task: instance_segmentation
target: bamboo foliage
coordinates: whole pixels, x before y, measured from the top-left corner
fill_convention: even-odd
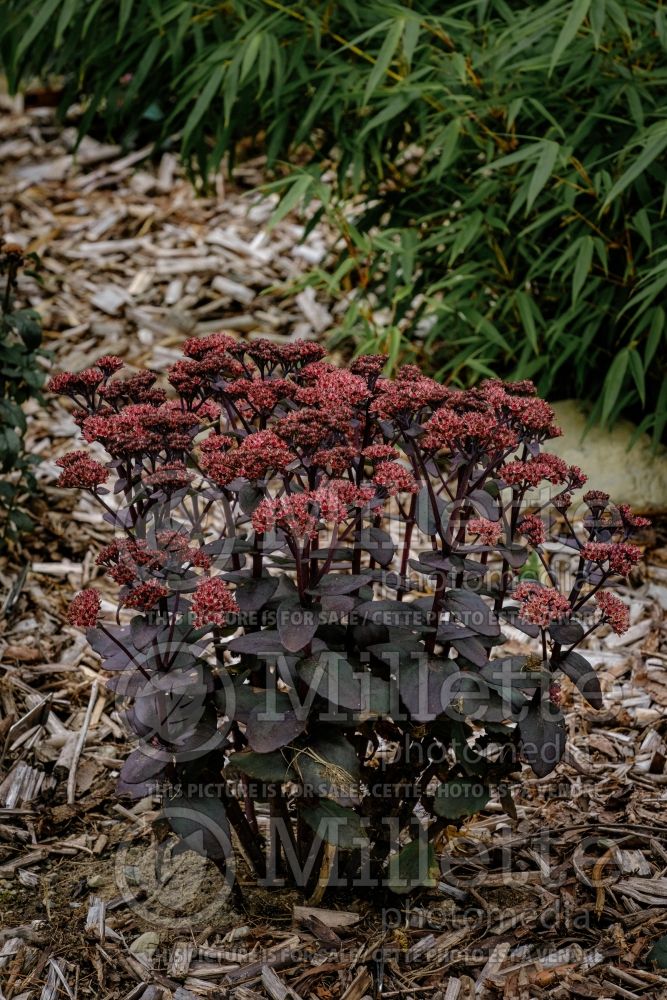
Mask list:
[[[282,197],[279,214],[303,204],[312,220],[325,213],[341,235],[326,269],[314,269],[307,279],[349,303],[335,338],[353,339],[359,351],[387,350],[392,358],[426,358],[440,377],[464,384],[490,372],[535,378],[542,393],[585,396],[595,401],[592,419],[608,422],[629,411],[659,441],[667,424],[664,291],[667,286],[666,160],[667,140],[667,14],[655,0],[471,0],[465,3],[296,0],[198,0],[5,0],[0,36],[0,56],[11,86],[45,71],[66,77],[63,104],[85,97],[84,131],[102,116],[113,136],[177,138],[193,174],[205,177],[250,134],[262,139]]]

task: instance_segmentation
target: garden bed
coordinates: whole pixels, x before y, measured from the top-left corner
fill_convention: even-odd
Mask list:
[[[667,931],[667,751],[660,726],[667,700],[667,647],[662,623],[667,600],[667,563],[661,524],[645,534],[646,559],[627,590],[633,625],[625,635],[590,644],[587,655],[599,670],[606,708],[595,712],[564,682],[569,751],[557,770],[545,780],[526,775],[515,791],[516,817],[495,800],[462,829],[448,828],[439,845],[444,875],[439,885],[419,895],[403,914],[393,907],[382,918],[369,899],[318,891],[311,914],[294,892],[256,889],[251,875],[240,873],[247,911],[232,910],[218,870],[191,853],[171,859],[156,800],[147,799],[130,809],[114,799],[115,778],[127,746],[97,659],[80,634],[66,624],[67,602],[94,577],[91,551],[108,534],[91,504],[56,488],[53,460],[71,448],[76,429],[67,409],[50,399],[47,411],[34,410],[29,429],[30,448],[45,460],[39,471],[44,493],[35,506],[40,526],[23,548],[0,562],[3,616],[0,625],[2,736],[5,746],[0,801],[0,975],[5,996],[187,997],[192,996],[357,998],[368,996],[424,997],[659,996],[667,986],[667,975],[652,971],[646,959],[652,943]],[[267,235],[267,207],[250,204],[242,189],[261,180],[261,162],[244,164],[237,186],[197,200],[168,155],[153,168],[142,158],[87,141],[77,165],[68,152],[73,137],[54,128],[47,111],[7,116],[2,124],[4,231],[42,255],[44,287],[27,286],[22,290],[43,313],[54,369],[77,369],[101,353],[123,354],[130,363],[164,369],[185,337],[224,327],[245,334],[315,337],[328,323],[326,306],[307,297],[280,299],[262,291],[299,273],[304,251],[294,245],[299,229],[289,220]],[[324,237],[315,230],[304,246],[313,255],[323,252]]]

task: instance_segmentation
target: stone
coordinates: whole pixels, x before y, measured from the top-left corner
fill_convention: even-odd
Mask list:
[[[660,446],[654,455],[651,450],[651,438],[646,434],[640,435],[632,449],[628,451],[628,444],[636,427],[627,420],[619,420],[610,430],[594,424],[584,436],[587,415],[582,402],[575,400],[565,400],[553,404],[557,424],[563,429],[563,436],[548,442],[544,449],[560,456],[570,464],[578,465],[589,478],[585,488],[574,495],[575,504],[588,488],[603,490],[609,493],[613,501],[629,504],[638,512],[667,510],[667,448]]]

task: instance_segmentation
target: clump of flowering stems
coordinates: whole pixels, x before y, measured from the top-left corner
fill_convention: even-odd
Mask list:
[[[570,494],[585,483],[585,475],[544,447],[558,433],[551,409],[528,382],[507,384],[492,380],[466,391],[444,387],[407,365],[391,380],[382,377],[385,357],[359,357],[348,369],[332,366],[315,343],[242,342],[222,333],[185,342],[184,357],[170,368],[163,386],[146,370],[123,378],[120,360],[108,356],[84,372],[54,376],[50,389],[70,396],[84,441],[97,445],[95,456],[78,450],[61,459],[61,485],[89,491],[116,533],[96,561],[119,587],[115,622],[102,619],[98,594],[92,587],[73,599],[69,621],[84,628],[104,663],[136,746],[121,771],[119,792],[136,797],[161,790],[172,827],[185,844],[224,865],[232,829],[256,873],[269,879],[254,803],[268,799],[281,876],[311,884],[325,841],[338,847],[339,874],[349,882],[364,876],[400,892],[428,879],[436,838],[447,824],[477,810],[523,759],[540,775],[548,775],[562,755],[566,736],[558,674],[569,676],[593,707],[602,705],[598,679],[576,646],[601,625],[622,633],[628,626],[627,608],[610,588],[641,559],[629,536],[647,522],[597,490],[586,493],[583,527],[573,525]],[[504,626],[526,634],[525,655],[503,655]],[[570,552],[576,562],[569,580],[556,573],[554,553]],[[426,862],[416,872],[411,840],[426,844]]]

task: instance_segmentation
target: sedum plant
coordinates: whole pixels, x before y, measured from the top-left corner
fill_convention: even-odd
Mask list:
[[[0,59],[11,88],[47,73],[63,82],[61,113],[75,102],[83,103],[82,132],[104,128],[119,141],[178,143],[192,174],[205,178],[255,136],[266,151],[269,169],[277,169],[284,213],[305,201],[315,220],[324,210],[339,238],[326,268],[313,268],[308,280],[342,303],[337,334],[365,353],[380,349],[418,361],[463,386],[492,373],[532,378],[550,399],[576,394],[593,402],[593,418],[604,424],[628,413],[659,442],[667,425],[665,293],[667,232],[664,201],[667,124],[665,107],[667,15],[659,0],[468,0],[446,4],[433,0],[339,0],[335,4],[302,0],[199,0],[5,0],[0,28]]]
[[[526,761],[540,777],[553,771],[566,745],[559,677],[568,676],[594,708],[602,705],[600,682],[578,647],[584,637],[605,624],[620,634],[628,627],[628,610],[611,588],[639,562],[640,550],[628,539],[645,521],[596,490],[588,492],[582,528],[572,523],[570,491],[584,485],[585,476],[544,447],[559,433],[550,406],[536,395],[532,383],[489,380],[465,392],[444,387],[408,364],[392,379],[383,376],[384,356],[360,356],[348,369],[332,366],[314,343],[241,342],[223,333],[184,342],[185,357],[170,368],[164,388],[148,370],[122,377],[120,359],[106,356],[84,372],[54,376],[49,389],[70,396],[84,440],[95,447],[61,457],[59,486],[86,490],[98,501],[115,534],[96,562],[118,587],[115,614],[103,614],[100,593],[91,587],[75,596],[68,615],[101,657],[135,746],[121,770],[118,792],[137,798],[161,790],[166,816],[182,845],[213,859],[224,870],[231,857],[232,831],[258,877],[313,885],[321,857],[337,847],[336,875],[328,868],[330,884],[379,884],[399,892],[429,882],[439,840],[447,825],[481,809],[496,788],[510,810],[506,781]],[[271,851],[266,852],[256,802],[269,802]],[[504,652],[507,628],[525,634],[525,653]],[[561,549],[575,559],[568,578],[554,560]]]

